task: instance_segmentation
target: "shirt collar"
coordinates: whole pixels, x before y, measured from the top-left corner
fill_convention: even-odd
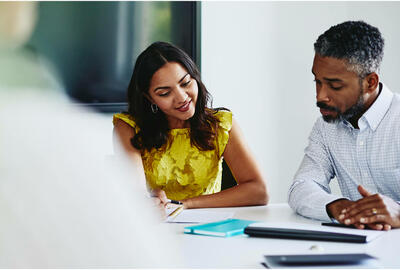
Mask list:
[[[380,93],[377,98],[370,107],[363,115],[359,120],[358,123],[360,130],[363,130],[368,125],[374,132],[378,126],[389,109],[393,98],[393,94],[388,87],[382,83],[379,83],[379,86],[381,89]]]

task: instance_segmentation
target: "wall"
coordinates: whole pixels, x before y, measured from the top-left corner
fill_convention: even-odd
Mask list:
[[[214,98],[214,107],[223,106],[230,108],[240,125],[250,147],[264,170],[272,202],[285,202],[287,198],[287,190],[301,161],[308,136],[313,124],[319,113],[315,105],[315,89],[311,72],[313,56],[313,44],[318,36],[331,26],[347,20],[363,20],[379,28],[386,40],[385,53],[380,76],[393,91],[400,92],[400,83],[396,78],[400,61],[400,55],[397,51],[400,46],[400,32],[397,28],[400,23],[400,2],[202,2],[202,70],[203,80]],[[333,189],[338,192],[337,185]]]

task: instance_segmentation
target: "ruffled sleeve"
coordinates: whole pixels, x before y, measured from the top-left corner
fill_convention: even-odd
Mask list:
[[[114,126],[115,124],[118,118],[119,119],[125,122],[134,128],[135,132],[136,135],[139,131],[140,130],[136,123],[132,118],[130,115],[123,113],[118,113],[113,115],[113,122]]]
[[[221,157],[224,151],[229,139],[229,133],[232,127],[232,112],[228,111],[221,111],[223,110],[216,112],[216,117],[218,118],[220,122],[218,128],[218,138],[219,156]]]

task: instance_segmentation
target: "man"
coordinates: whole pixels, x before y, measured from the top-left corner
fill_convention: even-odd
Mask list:
[[[316,122],[309,138],[309,144],[305,151],[305,156],[289,190],[289,204],[298,213],[304,216],[324,220],[335,220],[347,225],[353,225],[361,229],[367,227],[378,230],[388,230],[395,227],[400,227],[400,156],[400,95],[392,93],[380,80],[378,72],[383,55],[384,41],[378,29],[362,21],[348,21],[332,27],[320,36],[314,45],[315,55],[312,70],[315,78],[318,106],[322,115]],[[328,183],[335,177],[337,178],[343,197],[331,194]]]
[[[62,93],[51,89],[53,84],[46,81],[48,75],[29,53],[23,51],[23,43],[29,38],[34,22],[36,2],[0,2],[0,105],[0,212],[2,217],[0,224],[0,268],[154,268],[181,266],[180,249],[176,242],[175,233],[160,225],[160,221],[138,182],[132,175],[138,175],[131,171],[132,167],[123,156],[112,164],[109,160],[105,160],[105,146],[111,141],[110,118],[79,109],[70,104]]]

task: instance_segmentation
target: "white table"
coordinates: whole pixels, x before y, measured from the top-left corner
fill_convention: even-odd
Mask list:
[[[313,245],[318,245],[323,248],[324,252],[335,253],[357,253],[364,252],[369,254],[378,258],[381,265],[386,268],[400,268],[400,229],[396,229],[389,232],[367,244],[347,243],[338,242],[316,241],[262,238],[255,238],[244,235],[225,238],[185,234],[183,232],[183,228],[188,224],[166,224],[166,226],[171,226],[176,233],[184,250],[184,256],[186,265],[191,268],[262,268],[263,255],[282,254],[316,253],[309,248]],[[227,208],[218,208],[208,209],[211,211],[231,211],[235,213],[234,218],[262,221],[272,221],[312,223],[319,223],[321,222],[302,217],[294,213],[287,204],[271,204],[267,206]]]

